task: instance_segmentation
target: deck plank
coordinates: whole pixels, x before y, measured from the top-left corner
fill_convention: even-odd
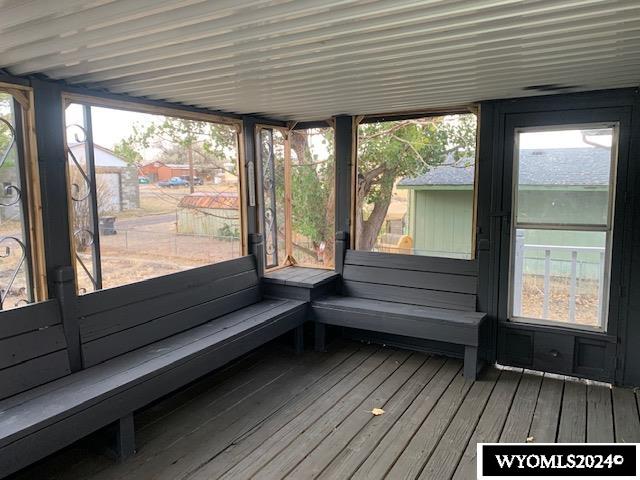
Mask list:
[[[535,373],[525,372],[522,376],[509,413],[499,440],[501,442],[521,443],[526,441],[528,437],[542,381],[542,375]]]
[[[433,479],[451,478],[458,464],[483,412],[500,376],[500,371],[496,369],[489,369],[482,378],[477,380],[471,388],[460,408],[456,414],[425,465],[419,478],[424,480]]]
[[[420,366],[410,361],[407,369],[402,367],[407,364],[408,358],[407,352],[401,351],[390,356],[347,395],[341,399],[325,414],[314,420],[312,424],[299,431],[288,446],[282,450],[259,470],[257,476],[262,479],[269,479],[278,480],[283,478],[290,472],[328,435],[357,407],[362,415],[371,416],[361,404],[368,396],[384,395],[385,386],[394,391],[401,385],[395,385],[394,376],[404,376],[404,381]],[[248,477],[241,476],[240,478],[249,478],[254,476],[253,474]]]
[[[552,443],[556,440],[564,386],[563,380],[545,375],[542,383],[529,433],[530,441],[537,443]]]
[[[234,439],[254,428],[293,399],[304,393],[309,384],[319,385],[341,379],[346,375],[352,374],[376,349],[366,348],[357,352],[336,367],[332,362],[327,366],[320,365],[316,367],[305,366],[266,386],[256,383],[256,394],[245,397],[236,398],[232,408],[222,415],[216,409],[220,406],[216,400],[192,412],[188,409],[175,417],[169,426],[165,425],[165,434],[155,438],[153,443],[116,469],[122,475],[121,479],[156,478],[178,478],[198,468],[233,443]]]
[[[592,443],[610,443],[614,442],[614,440],[612,399],[611,390],[609,387],[601,385],[588,385],[587,390],[587,430],[586,441]]]
[[[615,433],[616,442],[623,443],[636,443],[640,442],[640,420],[638,416],[638,407],[635,396],[633,391],[629,389],[614,387],[612,391]]]
[[[293,419],[309,408],[321,408],[320,398],[335,393],[336,389],[343,388],[345,382],[352,382],[358,375],[355,371],[358,366],[362,367],[363,358],[358,365],[342,368],[306,389],[304,393],[271,415],[264,422],[236,437],[220,451],[211,453],[204,462],[191,471],[191,478],[217,478],[232,468],[248,455],[282,429]]]
[[[497,442],[610,441],[640,441],[640,419],[637,393],[629,389],[615,388],[511,369],[488,368],[482,380],[468,383],[461,375],[462,363],[458,360],[346,341],[325,353],[308,352],[298,356],[273,344],[196,382],[136,414],[138,453],[124,464],[115,464],[95,449],[102,439],[95,434],[16,475],[13,480],[39,478],[109,480],[119,479],[192,480],[261,478],[315,479],[450,478],[461,480],[475,477],[477,443]],[[369,411],[374,407],[384,408],[385,413],[374,417]]]
[[[351,398],[346,398],[332,409],[332,415],[323,417],[294,442],[295,446],[273,460],[271,466],[260,472],[267,478],[288,478],[293,479],[317,476],[324,468],[345,446],[374,416],[370,412],[375,408],[384,408],[389,400],[422,365],[426,360],[424,354],[412,354],[405,362],[382,383],[378,388],[359,404]],[[289,468],[295,463],[295,468]]]
[[[283,450],[319,418],[327,414],[338,401],[365,382],[365,386],[360,390],[366,390],[368,394],[380,384],[393,370],[395,360],[386,362],[392,355],[392,351],[383,349],[371,356],[348,377],[337,385],[302,412],[297,417],[292,419],[282,428],[263,441],[251,452],[222,476],[223,479],[235,479],[250,478],[255,475],[273,458]],[[377,380],[381,381],[376,385],[371,387]]]
[[[430,357],[427,361],[384,406],[385,414],[373,417],[367,424],[340,452],[324,469],[317,478],[326,480],[340,478],[349,478],[370,455],[384,437],[424,388],[428,388],[435,380],[437,374],[444,364],[444,358]]]
[[[327,430],[318,432],[319,428],[314,425],[316,431],[307,431],[295,447],[302,450],[309,448],[312,438],[324,433],[324,437],[296,467],[284,477],[293,479],[307,477],[315,478],[345,447],[354,437],[359,435],[363,428],[376,417],[370,413],[375,408],[381,408],[387,412],[389,401],[422,366],[428,358],[423,354],[413,354],[398,370],[383,382],[378,389],[360,404],[352,408],[346,419],[327,432]]]
[[[393,426],[362,465],[358,469],[351,478],[355,480],[364,480],[384,477],[386,473],[393,465],[424,420],[439,402],[445,392],[455,379],[461,377],[460,371],[462,366],[460,361],[448,360],[431,383],[417,396],[414,401]]]
[[[399,479],[412,479],[417,477],[424,465],[439,442],[470,390],[474,382],[466,379],[459,373],[436,406],[425,420],[390,470],[388,474],[388,478]]]
[[[476,444],[481,443],[493,443],[498,441],[511,406],[512,401],[521,377],[521,372],[505,370],[501,374],[476,427],[456,468],[453,478],[457,480],[465,480],[476,477],[476,459],[477,451]]]
[[[572,380],[566,380],[565,384],[557,438],[557,443],[581,443],[586,441],[586,426],[587,400],[586,402],[587,387],[585,383]]]

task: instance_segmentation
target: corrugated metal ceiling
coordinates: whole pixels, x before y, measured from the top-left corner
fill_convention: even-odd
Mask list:
[[[525,96],[537,93],[524,87],[551,84],[574,87],[570,91],[636,86],[640,85],[640,0],[272,0],[47,0],[0,0],[0,66],[15,74],[43,73],[53,78],[115,92],[240,113],[258,113],[282,119],[308,120],[321,119],[337,114],[364,114],[452,106],[485,99]]]

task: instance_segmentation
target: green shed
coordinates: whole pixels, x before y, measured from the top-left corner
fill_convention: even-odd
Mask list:
[[[563,216],[568,217],[574,222],[587,214],[591,220],[596,210],[602,218],[606,218],[610,157],[610,150],[602,148],[576,148],[546,149],[524,149],[520,151],[520,170],[517,177],[520,185],[519,210],[524,219],[533,222],[553,218],[555,223],[563,223]],[[403,178],[396,188],[409,190],[409,205],[407,217],[407,234],[412,236],[416,253],[433,256],[441,256],[470,259],[472,253],[475,164],[473,159],[466,158],[456,161],[448,161],[415,178]],[[526,230],[523,242],[527,247],[525,268],[535,274],[541,268],[544,258],[544,249],[534,247],[540,245],[570,245],[578,247],[602,247],[602,238],[598,233]],[[589,264],[593,261],[593,274],[597,273],[598,255],[594,254],[593,260],[583,255],[585,263],[582,268],[590,269]]]

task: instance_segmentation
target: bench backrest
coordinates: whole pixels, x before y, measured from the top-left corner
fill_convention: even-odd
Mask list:
[[[55,299],[0,312],[0,399],[6,398],[64,376],[70,373],[70,367],[65,336],[58,303]]]
[[[476,311],[477,272],[477,263],[474,261],[395,254],[346,250],[343,271],[342,293],[348,296],[457,310]]]
[[[257,302],[261,299],[259,280],[256,270],[255,256],[244,257],[119,287],[99,291],[78,297],[76,313],[79,320],[83,362],[85,368],[202,324],[226,314]]]

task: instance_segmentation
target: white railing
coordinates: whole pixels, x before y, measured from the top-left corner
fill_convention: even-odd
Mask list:
[[[568,277],[569,292],[568,299],[568,321],[576,323],[576,303],[578,284],[578,268],[579,262],[578,255],[582,253],[594,255],[598,253],[598,261],[585,262],[591,265],[597,265],[598,305],[597,319],[602,319],[602,310],[604,302],[605,247],[564,246],[529,244],[524,244],[524,236],[518,234],[516,238],[513,279],[513,314],[517,317],[522,316],[523,281],[525,273],[525,260],[543,260],[544,266],[542,274],[543,280],[543,292],[542,319],[549,319],[552,273],[552,262],[570,262],[569,275],[563,274],[555,276]],[[568,260],[562,259],[553,259],[551,254],[555,252],[566,252],[570,253]],[[527,256],[527,251],[544,251],[544,258]],[[532,275],[538,275],[537,271]]]

